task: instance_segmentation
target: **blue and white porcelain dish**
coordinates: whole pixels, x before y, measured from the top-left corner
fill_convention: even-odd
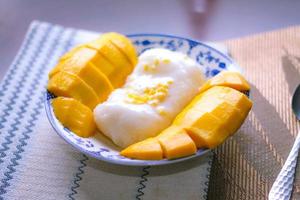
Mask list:
[[[136,48],[139,54],[147,49],[160,47],[184,53],[188,55],[203,66],[203,70],[207,79],[217,74],[222,70],[241,71],[230,57],[224,54],[212,47],[204,43],[189,39],[175,36],[159,34],[133,34],[135,35],[127,35],[132,41]],[[199,149],[196,154],[187,157],[171,160],[164,159],[156,161],[142,160],[136,160],[124,157],[119,155],[120,149],[107,138],[100,133],[98,133],[94,136],[89,138],[82,138],[78,136],[62,126],[55,116],[51,104],[51,99],[55,97],[48,92],[45,92],[45,107],[48,118],[52,126],[55,130],[66,142],[70,144],[76,149],[85,154],[100,160],[107,162],[121,165],[136,166],[145,166],[162,165],[180,162],[193,158],[205,155],[210,150],[206,149]]]

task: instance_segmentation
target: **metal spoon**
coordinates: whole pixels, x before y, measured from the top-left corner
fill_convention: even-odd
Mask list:
[[[298,156],[300,147],[300,131],[299,131],[290,153],[284,165],[276,179],[269,193],[269,200],[290,200],[291,195],[293,187],[295,170],[296,169],[297,161]],[[299,84],[293,95],[292,102],[292,108],[298,120],[300,120],[300,86]]]

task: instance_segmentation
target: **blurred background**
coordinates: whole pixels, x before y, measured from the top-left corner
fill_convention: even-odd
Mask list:
[[[32,0],[0,0],[0,81],[9,66],[22,42],[24,36],[29,25],[32,20],[46,21],[66,26],[95,31],[100,32],[115,31],[123,33],[164,33],[177,35],[205,41],[220,41],[232,38],[245,36],[250,34],[282,28],[292,25],[300,24],[300,0],[294,0],[211,0],[125,0]]]

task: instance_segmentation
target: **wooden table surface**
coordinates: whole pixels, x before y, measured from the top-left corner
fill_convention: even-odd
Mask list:
[[[165,33],[194,38],[200,40],[211,41],[222,40],[285,27],[292,25],[300,24],[300,1],[296,0],[283,1],[281,0],[255,0],[251,1],[243,0],[156,0],[149,1],[143,0],[68,0],[46,0],[42,1],[38,0],[0,0],[0,80],[2,78],[17,52],[20,46],[27,29],[31,21],[35,19],[77,28],[85,29],[102,32],[109,31],[117,31],[123,33]],[[198,1],[198,5],[202,1],[206,2],[206,8],[204,13],[195,12],[195,1]]]

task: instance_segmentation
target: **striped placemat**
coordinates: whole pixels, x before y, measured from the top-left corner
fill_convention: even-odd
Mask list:
[[[35,199],[99,199],[103,200],[126,199],[206,199],[210,166],[210,156],[168,166],[154,167],[127,167],[110,164],[90,158],[73,149],[57,136],[48,121],[44,110],[43,99],[48,72],[55,64],[61,55],[76,44],[95,37],[94,33],[67,28],[37,21],[32,23],[19,52],[0,85],[0,199],[14,199],[18,200]]]

